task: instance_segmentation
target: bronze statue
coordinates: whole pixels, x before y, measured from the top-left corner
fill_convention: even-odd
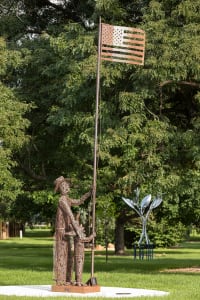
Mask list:
[[[71,199],[68,195],[70,188],[70,181],[61,176],[54,181],[55,187],[55,192],[59,191],[61,195],[59,199],[58,207],[56,216],[55,233],[54,263],[54,273],[56,285],[73,285],[80,286],[84,285],[82,282],[82,276],[84,260],[84,242],[89,242],[94,238],[94,234],[88,237],[85,236],[84,228],[79,224],[79,220],[72,214],[71,206],[78,206],[85,202],[84,201],[90,197],[92,192],[90,191],[86,193],[79,199]],[[72,281],[72,277],[74,265],[75,263],[75,282]]]

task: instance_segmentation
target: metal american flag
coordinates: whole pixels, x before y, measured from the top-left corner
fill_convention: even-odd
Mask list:
[[[145,32],[141,29],[129,27],[115,26],[103,23],[101,23],[101,60],[104,60],[118,62],[131,64],[144,65],[145,40]]]

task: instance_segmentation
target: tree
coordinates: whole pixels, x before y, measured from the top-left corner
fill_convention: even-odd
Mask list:
[[[199,224],[199,218],[196,213],[198,205],[198,195],[194,195],[199,181],[199,151],[195,152],[199,147],[199,141],[197,141],[197,129],[199,122],[199,67],[199,48],[198,46],[200,38],[199,33],[199,25],[196,26],[199,16],[197,12],[200,1],[176,1],[175,3],[164,1],[160,3],[156,1],[151,1],[145,20],[150,26],[146,29],[149,36],[153,36],[152,42],[149,42],[149,51],[154,52],[153,61],[157,71],[155,75],[149,71],[148,74],[159,87],[160,115],[162,119],[167,119],[171,126],[171,133],[169,152],[169,158],[167,161],[174,179],[175,186],[173,187],[168,184],[168,194],[171,195],[168,199],[169,207],[168,205],[169,212],[175,221],[180,216],[184,224],[187,224],[193,220],[197,220]],[[183,209],[183,207],[192,207],[193,217],[188,220],[188,211]],[[166,206],[164,212],[166,215]],[[188,191],[190,190],[190,197]]]
[[[130,195],[134,188],[141,185],[143,192],[157,193],[163,191],[165,200],[158,219],[162,216],[175,225],[181,219],[184,224],[188,224],[187,219],[188,204],[194,214],[188,221],[199,220],[197,213],[199,205],[198,196],[195,192],[199,178],[199,169],[198,164],[199,158],[199,142],[196,138],[197,134],[195,122],[199,123],[198,81],[199,75],[198,63],[199,59],[199,27],[195,25],[198,18],[198,9],[199,1],[178,1],[174,2],[164,1],[150,1],[148,6],[143,7],[143,20],[147,35],[147,47],[145,65],[143,69],[136,69],[127,66],[124,77],[123,67],[117,66],[108,66],[103,74],[104,93],[101,92],[103,99],[109,99],[104,106],[108,112],[104,117],[105,134],[101,141],[101,156],[103,167],[101,171],[102,177],[109,176],[109,183],[113,188],[114,199],[120,199],[121,194]],[[187,177],[187,187],[183,184]],[[111,89],[114,97],[109,93]],[[107,86],[109,91],[106,95]],[[120,227],[123,222],[119,221]],[[121,216],[125,217],[122,211]],[[195,175],[195,179],[191,174]]]
[[[24,0],[15,0],[17,1],[9,0],[2,0],[0,6],[0,14],[1,18],[0,31],[2,35],[6,35],[8,39],[13,40],[26,39],[32,37],[39,37],[43,32],[47,32],[53,34],[59,34],[62,29],[68,22],[79,23],[84,27],[90,26],[90,19],[93,13],[95,4],[93,1],[74,1],[60,0],[62,1],[39,0],[32,1]]]
[[[116,0],[102,1],[80,1],[76,6],[74,1],[37,1],[28,1],[2,2],[4,6],[0,28],[9,41],[9,47],[20,52],[23,60],[9,79],[21,99],[33,104],[33,110],[26,115],[32,124],[29,128],[30,142],[17,156],[20,168],[20,174],[24,182],[24,190],[30,193],[35,192],[39,198],[52,188],[52,182],[59,175],[71,177],[78,188],[92,184],[93,144],[97,48],[97,18],[101,14],[103,22],[142,28],[146,30],[147,40],[144,67],[121,64],[103,63],[101,73],[101,86],[98,179],[97,210],[100,216],[105,207],[101,202],[102,198],[108,200],[108,215],[116,219],[116,224],[125,225],[136,217],[127,212],[122,204],[121,196],[131,196],[136,187],[140,187],[141,195],[163,193],[164,199],[162,206],[155,215],[156,222],[162,220],[175,225],[180,221],[187,225],[194,220],[199,224],[199,195],[198,191],[199,173],[199,141],[198,137],[199,123],[199,20],[198,9],[200,0],[170,1],[120,1]],[[124,252],[123,232],[119,231],[122,240],[118,242],[117,252]],[[4,24],[18,24],[13,28]],[[49,206],[46,200],[42,204]],[[8,4],[12,4],[8,12]]]
[[[15,156],[21,147],[28,141],[24,131],[29,124],[28,120],[24,118],[24,113],[28,110],[28,106],[24,103],[21,103],[13,91],[8,84],[11,71],[14,67],[20,63],[20,53],[7,50],[5,41],[1,38],[0,41],[0,93],[1,96],[0,101],[0,162],[1,160],[0,169],[1,186],[0,195],[0,218],[6,218],[10,210],[11,203],[15,200],[17,196],[21,191],[21,186],[22,184],[19,177],[14,175],[13,170],[17,167],[17,163]]]

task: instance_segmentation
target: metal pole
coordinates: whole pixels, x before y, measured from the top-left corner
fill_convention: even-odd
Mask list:
[[[99,101],[100,81],[100,76],[101,56],[101,16],[99,19],[99,25],[98,46],[98,50],[97,69],[96,90],[96,106],[95,121],[95,125],[94,146],[94,154],[93,175],[93,185],[92,206],[92,229],[93,235],[95,232],[95,215],[96,195],[96,190],[97,170],[97,165],[98,145],[98,130],[99,110]],[[95,277],[94,276],[94,237],[92,241],[91,262],[91,278]]]

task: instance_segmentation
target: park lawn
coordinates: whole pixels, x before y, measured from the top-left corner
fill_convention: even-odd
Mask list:
[[[176,247],[168,249],[154,249],[154,260],[133,260],[132,251],[127,251],[127,255],[121,256],[116,256],[111,250],[109,253],[107,263],[104,251],[96,251],[95,256],[95,275],[100,286],[108,286],[151,289],[160,290],[170,292],[169,296],[157,297],[141,297],[138,299],[156,299],[177,300],[200,299],[199,287],[200,275],[198,268],[200,268],[200,241],[186,242]],[[52,260],[53,258],[53,240],[48,231],[29,231],[27,236],[22,239],[16,238],[5,240],[0,240],[0,285],[49,285],[53,284]],[[86,251],[83,278],[85,282],[90,278],[90,251]],[[27,299],[40,299],[37,297],[21,297],[0,295],[0,300]],[[174,269],[179,269],[184,268],[185,270],[170,272]],[[187,268],[197,268],[196,272],[192,272],[192,269]],[[51,297],[45,297],[46,300],[54,299]],[[58,299],[68,299],[65,297],[58,297]],[[77,298],[73,297],[74,300],[82,298]]]

